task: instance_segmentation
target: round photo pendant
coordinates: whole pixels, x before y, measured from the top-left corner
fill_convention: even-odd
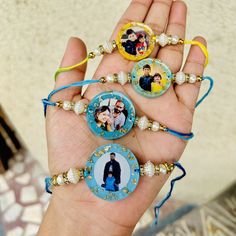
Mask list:
[[[157,59],[155,59],[148,58],[140,61],[135,64],[131,73],[132,83],[133,86],[136,91],[140,94],[146,97],[151,98],[159,97],[167,91],[171,84],[173,75],[172,74],[171,70],[164,63]]]
[[[117,139],[127,134],[132,128],[134,124],[135,118],[135,110],[133,105],[131,101],[123,94],[119,92],[112,91],[108,92],[104,92],[99,94],[93,98],[88,106],[86,115],[88,124],[93,133],[106,139],[111,140]]]
[[[135,189],[139,181],[140,174],[139,173],[139,165],[137,160],[133,153],[127,148],[116,144],[109,144],[102,146],[98,147],[92,154],[86,164],[86,175],[85,180],[87,185],[94,194],[98,197],[105,200],[110,201],[115,201],[123,199],[129,196]]]
[[[153,50],[153,49],[155,45],[155,37],[153,32],[151,28],[146,25],[142,24],[144,23],[131,22],[123,26],[119,32],[116,40],[120,54],[124,56],[127,59],[134,61],[138,61],[149,56]]]

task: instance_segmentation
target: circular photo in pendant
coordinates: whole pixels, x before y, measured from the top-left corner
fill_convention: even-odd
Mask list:
[[[147,58],[140,61],[135,64],[131,73],[132,80],[132,84],[135,90],[140,94],[146,97],[152,98],[161,96],[161,95],[167,91],[171,84],[173,75],[168,66],[164,64],[164,63],[157,59],[155,59]]]
[[[105,139],[113,140],[121,137],[128,133],[132,128],[134,124],[135,118],[135,110],[133,105],[131,101],[123,94],[119,92],[111,91],[109,92],[104,92],[94,97],[88,106],[87,111],[87,122],[90,128],[95,134],[104,138]]]
[[[128,148],[121,146],[117,144],[109,144],[97,148],[93,153],[89,159],[86,164],[86,175],[85,179],[86,183],[93,193],[100,198],[109,201],[115,201],[123,199],[127,197],[130,193],[134,191],[138,183],[140,174],[139,173],[139,165],[136,158],[132,152]]]
[[[147,57],[150,55],[155,45],[154,34],[151,28],[144,24],[142,23],[132,22],[123,26],[119,32],[117,38],[117,43],[119,52],[126,58],[130,60],[137,61]]]

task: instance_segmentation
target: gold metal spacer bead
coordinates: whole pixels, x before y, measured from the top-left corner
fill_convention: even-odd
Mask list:
[[[127,82],[130,83],[131,83],[132,80],[131,73],[127,73]]]
[[[180,44],[184,44],[184,40],[183,39],[179,39],[178,43]]]
[[[59,100],[61,101],[57,101],[56,104],[57,107],[62,108],[63,106],[63,101]]]
[[[99,45],[98,48],[101,54],[104,54],[105,53],[105,49],[104,49],[103,45]]]
[[[139,122],[139,117],[135,117],[134,126],[137,126],[138,120]]]
[[[117,48],[117,44],[115,40],[112,40],[112,44],[113,50]]]
[[[166,167],[167,173],[171,173],[174,169],[174,167],[175,167],[173,163],[169,164],[170,163],[164,163],[165,167]]]
[[[58,186],[57,179],[57,175],[53,175],[52,180],[52,185],[54,186]]]
[[[144,165],[140,165],[140,176],[144,176],[145,175],[144,170]]]
[[[197,77],[196,81],[199,82],[200,82],[204,79],[203,78],[202,76],[197,76]]]
[[[158,128],[162,131],[166,131],[167,129],[167,127],[161,124],[160,123],[160,128]]]
[[[154,167],[155,169],[155,175],[159,175],[160,174],[160,170],[159,165],[155,165]]]
[[[96,56],[94,52],[91,52],[88,54],[88,58],[91,59],[95,58]]]
[[[185,74],[185,80],[188,84],[190,76],[189,74]]]
[[[84,169],[82,168],[81,167],[78,171],[79,179],[79,181],[84,179]]]
[[[101,77],[100,79],[100,83],[106,83],[106,78],[105,77]]]
[[[116,73],[113,74],[114,83],[117,83],[118,81],[118,74]]]
[[[69,184],[70,183],[67,177],[67,172],[63,172],[62,174],[64,183],[67,184]]]

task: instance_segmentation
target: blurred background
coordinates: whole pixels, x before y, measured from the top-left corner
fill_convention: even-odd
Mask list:
[[[47,170],[47,152],[43,111],[41,100],[52,90],[54,81],[53,75],[62,57],[68,39],[72,36],[79,37],[84,40],[89,51],[110,37],[113,28],[131,1],[111,0],[95,0],[91,1],[73,0],[64,1],[60,0],[42,1],[31,0],[0,0],[1,5],[0,61],[1,74],[0,79],[0,201],[0,235],[35,235],[48,202],[49,196],[43,193],[43,180]],[[235,77],[236,71],[234,64],[236,56],[235,44],[236,34],[235,14],[236,10],[236,2],[232,0],[224,1],[203,0],[195,1],[185,0],[188,7],[187,39],[191,39],[195,36],[202,35],[207,39],[210,58],[205,74],[214,77],[215,85],[213,92],[195,113],[193,132],[197,135],[189,144],[182,157],[182,163],[187,171],[187,177],[177,184],[172,199],[165,207],[162,214],[163,224],[159,231],[158,236],[179,231],[184,235],[190,235],[194,231],[195,235],[215,235],[208,232],[223,232],[218,235],[234,235],[236,224],[236,185],[234,185],[236,178],[236,99],[235,95],[236,81]],[[146,226],[152,221],[152,210],[146,213],[137,226],[136,233],[142,235],[149,230]],[[100,60],[98,58],[89,62],[86,78],[91,78]],[[176,212],[173,219],[164,221],[172,211]],[[168,181],[158,199],[168,191]],[[205,208],[210,209],[223,217],[219,219],[210,210],[206,212]],[[203,84],[201,93],[207,89],[207,84]],[[150,230],[147,235],[153,235]],[[185,213],[192,216],[187,218]]]

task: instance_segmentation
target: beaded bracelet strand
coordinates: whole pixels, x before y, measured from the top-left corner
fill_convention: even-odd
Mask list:
[[[73,111],[77,115],[86,114],[87,123],[92,132],[101,137],[105,139],[112,139],[112,140],[120,138],[128,133],[133,127],[137,126],[141,130],[149,130],[155,132],[160,131],[165,132],[184,140],[190,140],[194,136],[192,132],[188,133],[182,133],[171,129],[164,125],[150,119],[145,116],[139,117],[135,116],[135,109],[130,99],[120,92],[112,91],[107,92],[103,92],[94,97],[88,105],[82,100],[77,101],[79,102],[64,101],[50,102],[50,95],[48,99],[42,99],[44,106],[50,105],[58,107],[63,109],[67,111]]]
[[[166,163],[155,164],[149,161],[142,165],[138,163],[137,159],[129,149],[123,146],[114,143],[112,144],[108,144],[98,147],[92,154],[86,163],[85,168],[70,168],[68,171],[45,178],[45,190],[52,195],[53,188],[60,186],[71,184],[76,184],[84,179],[88,187],[94,195],[104,200],[113,202],[124,199],[130,195],[136,188],[139,182],[140,177],[143,176],[151,177],[170,174],[174,169],[176,167],[182,171],[181,175],[171,180],[171,186],[169,191],[165,197],[154,207],[155,217],[154,223],[157,224],[160,209],[171,196],[175,182],[183,178],[186,174],[185,170],[179,162],[170,163],[164,162]]]
[[[101,55],[108,54],[112,53],[114,50],[118,49],[119,53],[126,59],[134,61],[138,61],[147,57],[150,55],[156,45],[163,47],[170,45],[181,45],[186,44],[197,45],[202,51],[206,58],[205,63],[205,67],[208,63],[208,52],[205,46],[201,43],[197,41],[191,40],[185,40],[180,38],[176,35],[167,35],[163,33],[159,35],[155,35],[150,27],[142,23],[136,22],[132,22],[125,25],[121,28],[119,32],[116,40],[109,41],[105,41],[105,43],[99,46],[88,54],[86,58],[80,62],[76,64],[71,66],[58,68],[55,74],[55,80],[59,73],[69,71],[84,64],[89,60]]]

